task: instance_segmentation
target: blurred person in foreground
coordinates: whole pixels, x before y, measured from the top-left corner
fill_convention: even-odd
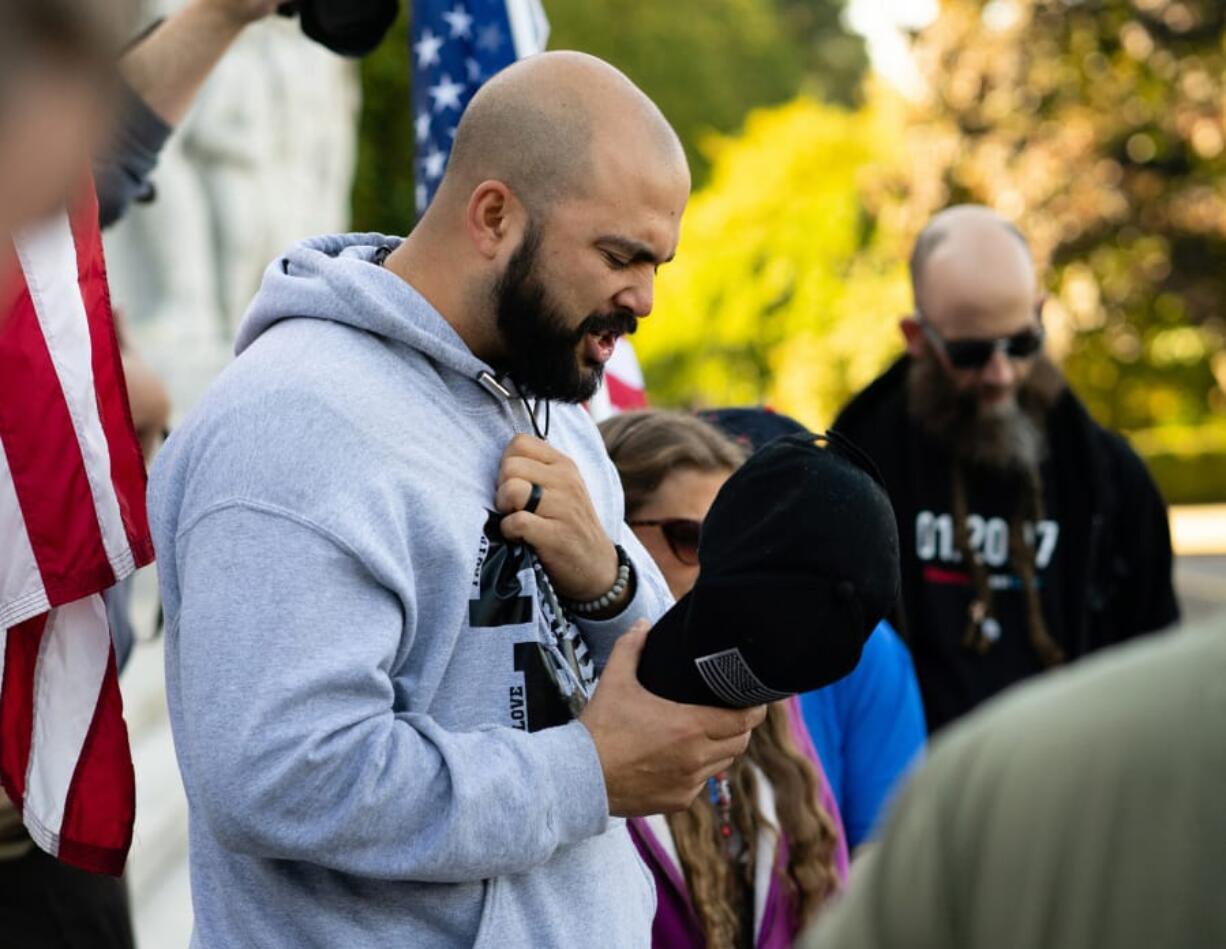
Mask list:
[[[865,643],[859,662],[850,674],[827,686],[798,697],[803,719],[836,800],[849,847],[854,852],[868,842],[893,792],[899,787],[905,774],[921,758],[927,734],[921,697],[912,659],[905,643],[887,620],[881,621]],[[800,423],[787,416],[765,408],[727,408],[702,411],[699,415],[752,452],[778,437],[808,432]]]
[[[92,440],[107,436],[111,471],[134,471],[137,475],[122,481],[112,473],[117,499],[132,515],[124,523],[132,532],[143,519],[143,474],[128,418],[116,426],[106,408],[126,404],[123,377],[110,371],[113,329],[98,227],[117,218],[132,199],[147,190],[147,178],[174,122],[182,118],[207,74],[246,24],[273,11],[273,0],[195,0],[120,51],[130,23],[128,4],[77,0],[39,0],[35,2],[0,2],[0,220],[5,244],[0,269],[0,378],[27,378],[39,349],[60,360],[58,390],[45,376],[0,410],[5,452],[12,469],[31,470],[22,450],[32,419],[55,419],[69,397],[97,398],[103,416],[98,422],[74,420]],[[0,792],[0,932],[22,948],[131,946],[133,935],[122,881],[61,863],[35,846],[16,807]],[[103,571],[74,557],[65,560],[58,551],[53,562],[61,588],[73,586],[76,597],[104,592],[119,666],[132,642],[119,591],[129,579],[113,561]],[[17,554],[0,566],[0,614],[17,618],[3,634],[25,635],[30,624],[51,622],[62,602],[43,591],[40,576],[12,576],[24,561]],[[20,498],[27,516],[54,508],[62,522],[88,523],[99,515],[68,497],[83,451],[74,440],[62,445],[50,433],[38,443],[38,454],[63,459],[63,476],[48,507],[45,483],[31,508],[29,497]],[[148,433],[164,425],[165,397],[157,380],[125,351],[133,413]],[[30,528],[20,513],[0,508],[0,547],[19,552]],[[88,331],[98,363],[89,374],[76,361],[83,357],[67,342]],[[46,249],[64,238],[79,270],[47,265]],[[24,743],[20,724],[8,719],[1,741],[9,750]],[[128,533],[135,556],[128,570],[152,554],[148,539]],[[70,654],[91,648],[80,628],[65,632]],[[35,323],[62,319],[67,305],[72,319],[44,338]],[[50,601],[51,614],[30,615],[28,603],[41,597]],[[87,784],[72,792],[78,799],[115,792]],[[51,706],[66,717],[58,695],[49,691]],[[37,267],[36,300],[26,267]],[[91,155],[97,195],[89,193]],[[47,816],[27,807],[26,820]],[[41,532],[42,546],[59,542]],[[114,820],[121,823],[122,804],[116,804]],[[74,537],[62,543],[75,554]],[[69,753],[58,747],[42,757]],[[126,844],[114,862],[121,867]]]
[[[0,232],[6,239],[16,228],[36,222],[72,202],[92,160],[102,225],[115,222],[133,199],[149,195],[148,177],[173,126],[183,119],[206,78],[247,24],[273,13],[278,0],[190,0],[174,15],[155,24],[124,49],[135,3],[124,0],[0,0]]]
[[[0,0],[0,239],[7,243],[12,231],[43,216],[65,202],[79,180],[83,162],[107,137],[115,87],[114,57],[126,24],[126,4],[101,0]]]
[[[934,216],[916,241],[910,264],[916,311],[901,322],[908,352],[845,407],[834,426],[871,454],[886,480],[903,539],[903,633],[913,653],[930,730],[938,729],[1010,684],[1129,637],[1167,627],[1179,618],[1171,579],[1172,555],[1165,505],[1142,462],[1122,438],[1096,424],[1043,351],[1042,298],[1028,247],[1016,228],[985,207],[959,205]]]
[[[165,611],[168,701],[189,807],[195,946],[564,946],[641,947],[649,941],[656,892],[620,818],[682,809],[745,749],[763,708],[731,711],[666,702],[641,688],[635,673],[647,628],[671,603],[657,568],[624,523],[621,486],[583,402],[596,390],[617,339],[651,311],[655,271],[673,256],[690,180],[681,143],[657,107],[619,71],[590,55],[556,52],[522,59],[483,84],[463,113],[440,190],[407,239],[361,234],[312,238],[271,264],[237,338],[238,356],[163,448],[151,474],[150,502]]]
[[[1226,622],[1225,614],[1194,627],[1118,647],[1038,681],[1014,688],[935,738],[929,760],[910,780],[877,845],[855,867],[846,894],[798,944],[803,949],[973,949],[990,946],[994,949],[1141,949],[1226,946],[1226,917],[1221,900],[1226,887],[1226,812],[1221,799],[1226,782],[1226,745],[1221,736],[1226,714]]]
[[[630,821],[632,838],[656,878],[657,904],[652,943],[661,949],[759,947],[788,947],[841,884],[847,869],[847,854],[837,809],[794,698],[769,704],[766,723],[754,731],[747,753],[728,770],[709,779],[708,789],[685,810],[667,817],[655,815]],[[698,545],[703,521],[722,485],[745,458],[745,452],[717,429],[698,418],[675,412],[637,411],[618,415],[599,424],[602,436],[623,484],[626,521],[659,567],[675,598],[689,593],[698,575]]]

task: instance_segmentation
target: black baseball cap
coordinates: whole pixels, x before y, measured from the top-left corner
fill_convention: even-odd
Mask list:
[[[378,46],[395,20],[399,10],[399,0],[290,0],[278,6],[278,12],[286,16],[298,14],[303,33],[340,55],[354,57],[366,56]]]
[[[856,668],[865,640],[893,606],[900,589],[898,534],[893,510],[885,492],[862,453],[838,434],[818,435],[803,431],[768,440],[722,487],[705,519],[699,552],[700,574],[695,587],[658,621],[648,636],[638,669],[639,681],[652,692],[674,701],[725,707],[745,707],[782,699],[835,682]]]

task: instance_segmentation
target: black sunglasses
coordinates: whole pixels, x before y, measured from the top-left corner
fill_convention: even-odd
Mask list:
[[[1041,326],[1028,328],[1010,336],[996,339],[968,339],[946,340],[921,314],[917,314],[917,321],[932,344],[947,357],[951,365],[959,369],[981,369],[992,359],[996,352],[1003,352],[1011,358],[1023,359],[1035,355],[1043,344],[1045,333]]]
[[[674,556],[685,565],[698,565],[698,552],[701,536],[701,522],[692,519],[672,518],[664,519],[631,520],[626,523],[632,527],[659,527]]]

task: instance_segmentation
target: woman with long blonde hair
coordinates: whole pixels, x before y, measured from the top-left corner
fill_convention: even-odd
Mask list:
[[[745,756],[709,782],[708,789],[682,813],[631,820],[631,834],[657,881],[658,905],[652,944],[670,949],[783,949],[813,918],[846,876],[847,852],[836,807],[794,699],[770,705],[766,722],[755,731]],[[721,486],[744,459],[743,449],[709,424],[682,413],[643,411],[623,414],[601,423],[601,433],[624,486],[627,522],[656,561],[676,598],[688,593],[698,576],[697,552],[702,522]]]

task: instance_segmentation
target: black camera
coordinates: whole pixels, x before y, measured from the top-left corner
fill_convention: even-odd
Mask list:
[[[378,46],[397,17],[400,0],[291,0],[280,5],[277,12],[284,16],[298,16],[304,33],[312,39],[339,54],[351,57],[361,57],[371,53]]]

